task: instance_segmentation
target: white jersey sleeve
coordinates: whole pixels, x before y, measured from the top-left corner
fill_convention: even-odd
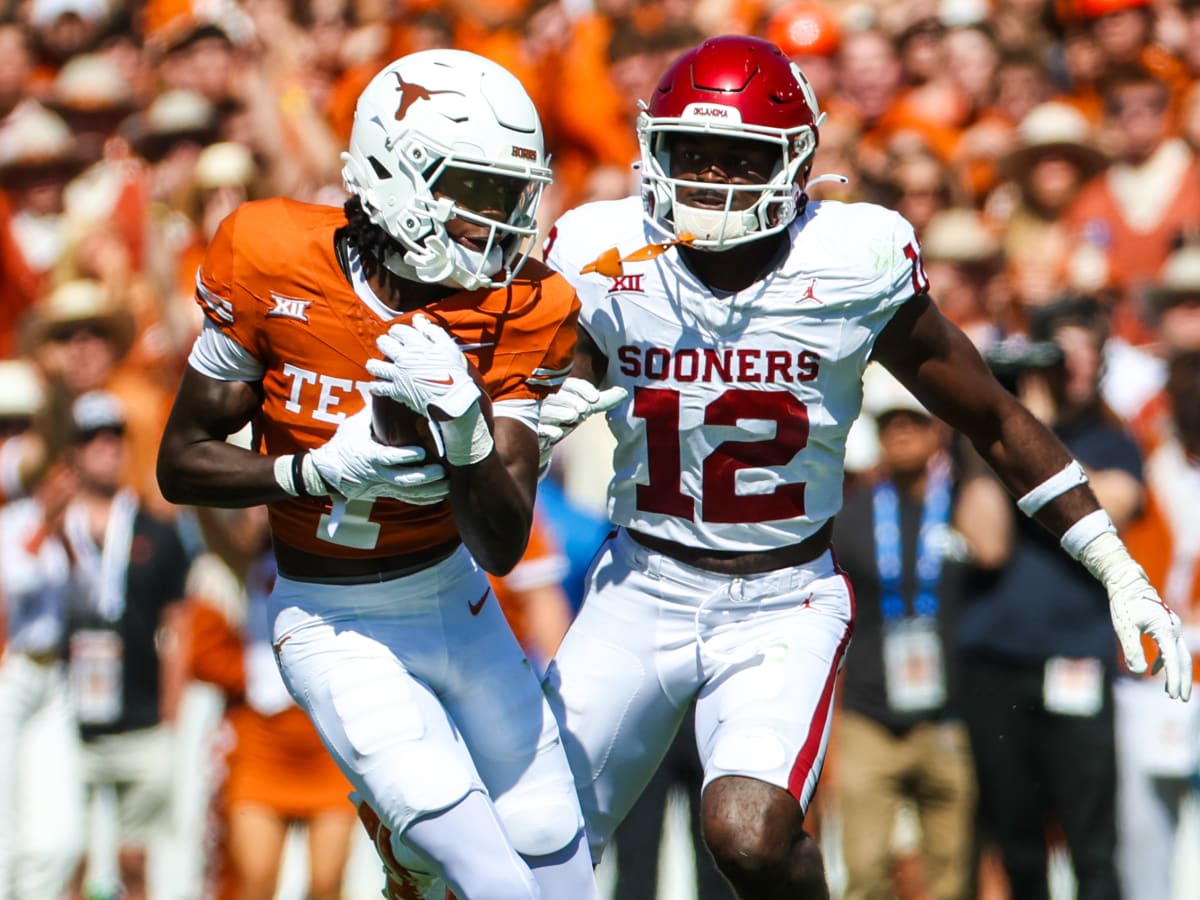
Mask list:
[[[608,503],[614,523],[688,545],[720,550],[761,550],[797,543],[815,532],[840,509],[846,436],[862,405],[862,377],[875,341],[900,306],[927,287],[913,228],[898,214],[871,204],[812,203],[789,229],[790,252],[766,278],[733,295],[711,290],[693,275],[674,248],[654,255],[636,252],[659,240],[645,223],[639,198],[585,205],[561,217],[548,240],[547,261],[574,285],[581,302],[580,323],[607,358],[606,382],[626,387],[629,397],[607,415],[617,443]],[[634,258],[603,274],[583,271],[601,256],[610,262]]]

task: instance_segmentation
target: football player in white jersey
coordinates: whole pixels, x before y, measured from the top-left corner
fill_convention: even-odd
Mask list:
[[[696,738],[705,769],[701,806],[705,837],[719,867],[743,899],[828,897],[820,854],[802,826],[821,771],[828,739],[835,677],[854,627],[854,596],[830,548],[831,523],[841,504],[846,435],[862,404],[862,374],[870,359],[882,363],[930,409],[969,438],[1022,505],[1107,587],[1116,632],[1133,671],[1145,670],[1141,632],[1156,640],[1169,694],[1187,699],[1192,679],[1178,619],[1161,601],[1099,507],[1082,470],[1056,438],[995,381],[969,340],[942,316],[931,299],[914,230],[900,215],[876,205],[809,201],[805,193],[822,116],[805,76],[773,44],[750,37],[730,36],[709,39],[672,63],[638,119],[643,197],[587,204],[562,216],[547,240],[547,261],[574,284],[583,306],[573,379],[543,405],[540,434],[545,451],[589,414],[605,410],[617,443],[608,505],[616,529],[593,563],[584,604],[545,679],[563,727],[595,859],[650,777],[691,701],[696,700]],[[917,642],[905,653],[929,652]]]

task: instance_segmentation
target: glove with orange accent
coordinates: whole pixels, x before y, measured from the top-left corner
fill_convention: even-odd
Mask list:
[[[494,442],[480,403],[481,391],[470,371],[467,360],[451,335],[423,315],[416,315],[412,325],[396,324],[377,339],[377,346],[387,359],[367,361],[367,370],[376,379],[367,385],[373,395],[385,397],[402,403],[430,420],[435,442],[452,465],[463,466],[478,462],[491,454]]]

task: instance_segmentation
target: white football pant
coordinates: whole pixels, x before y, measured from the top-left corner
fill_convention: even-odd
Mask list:
[[[706,785],[725,774],[755,778],[789,791],[806,811],[820,775],[829,735],[835,678],[853,627],[853,595],[848,581],[828,551],[807,565],[745,577],[729,577],[690,567],[640,545],[620,529],[602,547],[590,571],[585,601],[545,677],[545,686],[563,730],[595,861],[659,764],[689,703],[696,697],[696,737]]]

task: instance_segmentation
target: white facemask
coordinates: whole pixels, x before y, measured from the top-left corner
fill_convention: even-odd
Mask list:
[[[388,270],[405,279],[427,283],[434,283],[475,291],[503,269],[503,252],[499,246],[493,246],[486,255],[455,242],[432,235],[422,241],[423,251],[389,252],[384,259],[384,265]]]
[[[757,219],[752,210],[731,211],[694,207],[677,203],[672,207],[677,233],[691,233],[697,240],[722,242],[739,238],[755,230]]]

